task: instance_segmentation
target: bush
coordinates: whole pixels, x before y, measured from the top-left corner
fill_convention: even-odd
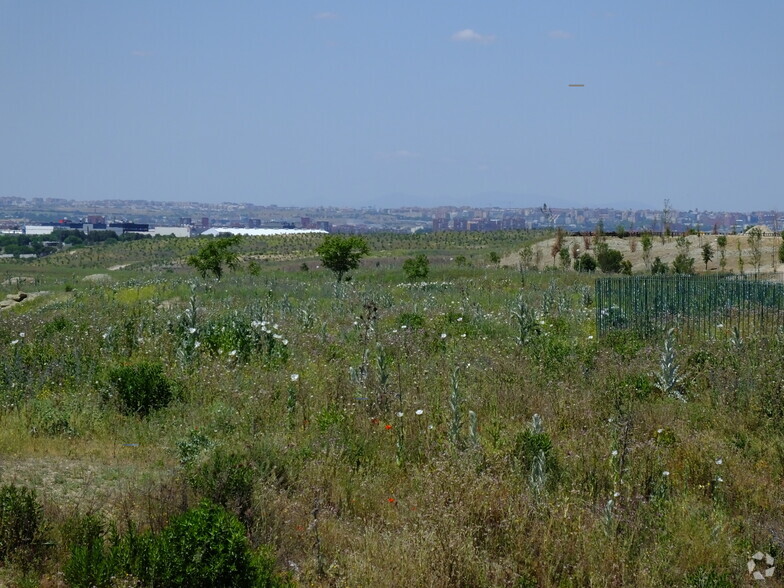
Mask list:
[[[218,448],[202,463],[193,471],[190,478],[191,486],[205,498],[230,510],[239,516],[244,516],[250,507],[255,476],[253,469],[246,459],[241,455]]]
[[[252,551],[242,523],[234,516],[220,507],[207,501],[177,517],[158,534],[148,533],[139,534],[132,526],[123,537],[113,531],[107,535],[100,520],[90,515],[76,520],[65,540],[70,544],[71,556],[64,568],[65,578],[69,585],[80,588],[110,586],[119,577],[125,575],[132,579],[133,585],[194,588],[218,586],[250,587],[282,586],[286,583],[274,573],[274,558],[264,548],[256,554]]]
[[[43,533],[43,516],[42,507],[38,501],[34,490],[10,484],[0,487],[0,562],[4,562],[13,556],[17,558],[24,558],[29,557],[41,540]]]
[[[197,507],[177,517],[161,533],[156,542],[154,562],[155,578],[150,578],[152,585],[195,588],[201,587],[226,586],[244,587],[256,585],[258,573],[243,526],[237,518],[221,508],[208,502],[204,502]]]
[[[419,254],[414,257],[405,260],[403,264],[403,269],[409,282],[426,279],[429,273],[429,258],[424,254]]]
[[[143,416],[168,405],[174,398],[174,384],[164,375],[162,365],[158,363],[141,362],[134,365],[123,366],[112,370],[109,375],[109,380],[117,395],[120,410],[126,414],[136,414]]]

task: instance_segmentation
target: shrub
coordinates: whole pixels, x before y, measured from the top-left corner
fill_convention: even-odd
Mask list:
[[[253,468],[242,455],[218,448],[203,462],[197,466],[191,474],[190,481],[192,487],[204,497],[217,504],[230,510],[239,516],[243,516],[250,507],[255,476]]]
[[[136,364],[119,367],[112,370],[109,375],[109,380],[117,395],[120,410],[126,414],[136,414],[143,416],[168,405],[175,396],[173,383],[164,375],[162,365],[158,363],[142,362]]]
[[[403,269],[409,282],[417,280],[423,280],[427,278],[429,271],[429,260],[427,256],[423,254],[418,254],[417,256],[405,260],[403,264]]]
[[[231,586],[240,587],[256,585],[258,573],[243,526],[237,518],[221,508],[208,502],[203,502],[197,507],[177,517],[161,533],[156,542],[154,562],[155,577],[150,579],[154,585],[193,588],[219,586]]]
[[[42,507],[38,501],[34,490],[10,484],[0,487],[0,562],[4,562],[12,556],[19,558],[31,553],[39,543],[43,534],[43,516]]]

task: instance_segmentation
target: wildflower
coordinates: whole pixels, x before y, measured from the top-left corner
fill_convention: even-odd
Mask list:
[[[395,503],[395,498],[391,497],[390,497],[387,499],[389,503]]]
[[[196,332],[196,328],[192,327],[188,329],[189,334],[194,334]]]
[[[587,338],[588,340],[592,340],[594,338],[593,335],[589,335]]]
[[[290,375],[290,378],[292,382],[297,382],[299,379],[299,374],[295,373],[294,373]]]
[[[19,343],[19,340],[17,339],[12,341],[11,340],[11,345],[15,345]]]
[[[722,483],[724,481],[722,477],[718,476],[720,477],[717,477],[716,481],[718,482],[716,483]]]
[[[663,428],[659,428],[658,430],[657,428],[657,433],[659,434],[663,433],[664,429]]]
[[[392,425],[390,424],[386,424],[385,427],[386,430],[388,430],[392,429]]]
[[[442,333],[440,337],[441,339],[445,339],[447,336],[447,334],[446,333]]]
[[[24,338],[25,336],[25,332],[20,332],[19,335],[20,338]]]
[[[461,336],[461,338],[466,338],[466,333],[463,333]]]
[[[464,321],[463,320],[463,317],[458,317],[457,321],[460,322]]]
[[[611,453],[612,456],[614,457],[618,455],[618,451],[617,450],[613,450]]]
[[[282,342],[283,345],[286,346],[287,346],[289,342],[288,343],[288,339],[283,339]]]
[[[616,498],[620,496],[620,492],[616,491],[615,491],[613,495],[613,497],[615,497]]]
[[[722,465],[723,463],[723,459],[721,458],[719,458],[715,460],[716,465]]]
[[[379,419],[376,417],[371,417],[370,419],[371,423],[375,425],[379,424]]]
[[[200,341],[196,341],[194,344],[194,349],[196,349],[200,347],[201,346],[201,342]]]
[[[662,474],[664,477],[668,477],[670,474],[670,472],[666,470],[662,472]]]
[[[421,416],[423,413],[424,412],[423,409],[419,409],[415,411],[415,413],[416,415]]]
[[[237,350],[233,350],[229,352],[229,356],[232,357],[236,356],[237,354]]]
[[[403,417],[403,412],[398,412],[397,411],[396,416],[400,418],[401,417]]]
[[[408,327],[405,325],[401,325],[400,329],[401,327],[401,329],[405,329]]]
[[[256,320],[255,320],[251,322],[251,326],[254,328],[257,328],[262,325],[262,323]]]

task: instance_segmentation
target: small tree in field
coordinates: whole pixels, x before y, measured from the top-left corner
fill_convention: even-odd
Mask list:
[[[708,263],[713,259],[714,255],[714,251],[710,243],[705,243],[702,247],[702,259],[705,265],[705,270],[708,271]]]
[[[327,235],[322,243],[316,248],[316,252],[320,257],[322,265],[335,273],[337,281],[341,282],[347,272],[357,268],[361,259],[370,253],[369,247],[364,237],[356,236]]]
[[[403,269],[409,282],[420,279],[421,280],[427,278],[429,271],[429,260],[426,255],[421,253],[412,258],[406,259],[403,264]]]
[[[221,279],[224,265],[233,270],[236,269],[238,262],[238,254],[232,249],[241,242],[241,238],[238,234],[233,236],[214,238],[210,240],[203,246],[199,250],[196,254],[190,256],[187,260],[187,264],[193,267],[201,274],[202,278],[206,277],[207,273],[212,273],[218,281]]]
[[[727,260],[726,262],[726,257],[727,237],[724,235],[720,235],[717,239],[717,243],[719,250],[720,256],[720,260],[719,262],[722,273],[726,270]]]

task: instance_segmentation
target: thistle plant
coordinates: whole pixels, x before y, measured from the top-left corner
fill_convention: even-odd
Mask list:
[[[516,340],[519,345],[524,345],[529,342],[536,330],[536,322],[533,311],[530,306],[526,303],[522,292],[517,299],[516,304],[511,313],[519,330],[519,334]]]
[[[459,368],[455,368],[451,376],[451,392],[449,400],[449,404],[451,416],[450,432],[449,434],[450,440],[454,447],[460,449],[462,446],[461,430],[463,422],[462,407],[462,399],[459,387]]]
[[[674,338],[675,329],[670,328],[668,331],[664,341],[664,346],[660,362],[658,374],[654,374],[658,388],[665,394],[685,402],[686,400],[684,393],[679,389],[683,379],[677,360],[674,344]]]
[[[545,447],[541,445],[533,456],[529,476],[529,483],[535,494],[538,495],[544,490],[547,480],[547,457]],[[545,436],[542,419],[539,414],[534,414],[530,426],[531,439],[543,439]]]

